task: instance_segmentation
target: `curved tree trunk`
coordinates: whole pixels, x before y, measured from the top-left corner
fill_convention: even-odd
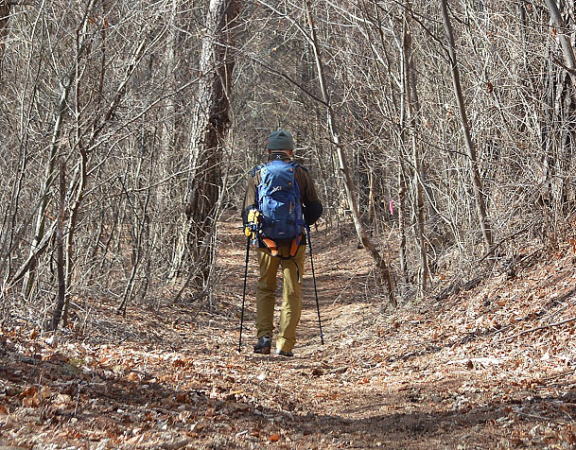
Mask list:
[[[387,286],[389,301],[393,306],[398,306],[394,294],[393,280],[384,255],[381,254],[374,243],[370,238],[360,218],[356,194],[357,190],[349,169],[344,152],[344,148],[340,140],[335,119],[333,110],[331,106],[326,85],[324,73],[323,62],[321,57],[314,23],[311,12],[310,0],[306,0],[306,11],[310,29],[311,39],[311,43],[314,53],[322,98],[326,106],[326,115],[327,127],[333,144],[336,150],[338,163],[338,167],[344,178],[345,194],[355,228],[356,233],[358,238],[366,250],[373,259],[381,275]]]
[[[241,4],[240,0],[211,0],[206,20],[206,35],[204,36],[200,61],[200,79],[195,107],[193,111],[190,141],[190,155],[188,185],[186,195],[186,214],[172,269],[171,276],[177,276],[183,272],[185,266],[195,287],[206,290],[214,257],[213,250],[216,222],[219,212],[219,194],[222,187],[221,165],[223,158],[223,149],[225,136],[228,130],[231,86],[234,58],[230,45],[234,37],[235,20],[240,12]]]

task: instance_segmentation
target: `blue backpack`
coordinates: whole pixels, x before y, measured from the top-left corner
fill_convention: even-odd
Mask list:
[[[273,160],[260,168],[261,180],[257,188],[258,198],[258,208],[262,216],[261,235],[265,238],[282,241],[292,240],[300,236],[304,229],[305,222],[303,216],[299,186],[295,179],[296,163],[279,160]]]

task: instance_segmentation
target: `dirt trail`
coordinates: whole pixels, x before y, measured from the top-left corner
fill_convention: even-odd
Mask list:
[[[370,260],[351,243],[331,242],[329,237],[314,233],[315,259],[325,342],[320,345],[315,303],[310,276],[305,279],[305,306],[294,358],[253,355],[255,260],[251,264],[243,349],[237,352],[244,254],[243,238],[228,224],[222,231],[220,291],[210,312],[198,303],[161,306],[157,309],[130,308],[125,319],[114,314],[114,305],[103,299],[83,304],[92,311],[84,333],[81,320],[56,338],[38,333],[26,323],[4,328],[0,372],[0,444],[32,448],[261,448],[266,446],[291,449],[370,448],[573,448],[576,443],[576,416],[574,321],[554,325],[576,316],[573,262],[568,256],[523,269],[513,280],[498,274],[478,286],[438,302],[428,300],[393,313],[382,313],[383,294],[373,291]]]

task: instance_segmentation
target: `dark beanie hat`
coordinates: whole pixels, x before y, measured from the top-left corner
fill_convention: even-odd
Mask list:
[[[292,136],[288,131],[283,130],[279,130],[271,133],[268,137],[266,142],[266,146],[267,150],[294,150],[294,142]]]

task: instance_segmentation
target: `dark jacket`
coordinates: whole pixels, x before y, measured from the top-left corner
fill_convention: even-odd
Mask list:
[[[323,211],[323,207],[315,188],[313,180],[306,168],[298,164],[296,168],[295,178],[300,191],[302,208],[305,220],[307,225],[312,225],[319,219]],[[250,209],[258,207],[257,188],[260,182],[260,170],[262,166],[258,166],[250,171],[242,212],[242,219],[245,224],[247,220],[247,214]],[[277,153],[271,153],[269,160],[278,159],[289,160],[283,154]]]

